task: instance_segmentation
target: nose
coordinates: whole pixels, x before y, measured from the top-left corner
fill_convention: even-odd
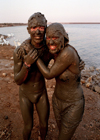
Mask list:
[[[40,32],[39,28],[38,30],[37,28],[36,33],[39,34]]]
[[[53,45],[53,40],[51,38],[49,43],[51,44],[49,45]]]

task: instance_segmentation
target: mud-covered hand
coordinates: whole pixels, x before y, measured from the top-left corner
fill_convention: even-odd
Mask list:
[[[84,61],[82,59],[79,64],[79,67],[80,71],[84,69],[85,65]]]
[[[38,58],[38,54],[37,50],[33,49],[31,50],[30,50],[28,54],[24,56],[24,63],[28,65],[26,66],[29,66],[30,68],[31,64],[33,64]]]

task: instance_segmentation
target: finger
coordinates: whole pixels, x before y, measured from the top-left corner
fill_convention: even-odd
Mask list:
[[[80,62],[79,65],[80,66],[84,66],[86,64],[84,62]]]
[[[86,65],[80,65],[79,68],[82,68]]]
[[[80,70],[83,70],[84,69],[84,65],[83,67],[79,67]]]
[[[30,56],[33,58],[37,56],[37,51],[34,51]]]
[[[38,58],[38,56],[37,56],[34,58],[35,62]]]
[[[81,65],[84,63],[81,61],[80,64]]]
[[[29,55],[31,55],[34,50],[34,48],[30,50],[28,54]]]
[[[38,53],[38,52],[35,48],[33,52],[34,53]]]
[[[84,61],[81,61],[80,64],[85,65]]]
[[[85,68],[83,67],[78,68],[81,70],[82,70]]]
[[[24,55],[24,59],[26,59],[27,55]]]
[[[39,56],[36,54],[32,56],[32,59],[34,59]]]

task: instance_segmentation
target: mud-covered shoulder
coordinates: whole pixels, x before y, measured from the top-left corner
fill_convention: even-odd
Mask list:
[[[69,46],[71,45],[68,45],[60,52],[59,57],[61,57],[63,59],[68,59],[69,57],[71,60],[74,53],[74,51],[72,47]]]
[[[29,52],[31,48],[31,44],[30,43],[31,39],[29,38],[27,39],[19,46],[14,50],[14,55],[16,55],[17,59],[23,59],[25,55]]]
[[[79,61],[83,61],[82,60],[79,55],[77,51],[74,47],[69,44],[65,44],[67,45],[64,47],[69,47],[69,48],[74,50],[76,53],[79,59]]]
[[[17,47],[14,51],[14,57],[15,55],[17,59],[23,59],[25,54],[25,50],[23,46],[21,45]]]
[[[22,42],[21,46],[24,46],[22,47],[29,45],[30,45],[31,41],[31,38],[30,37],[27,39],[23,42]]]

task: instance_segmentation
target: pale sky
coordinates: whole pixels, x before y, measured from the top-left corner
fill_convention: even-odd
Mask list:
[[[100,22],[100,0],[0,0],[0,23],[27,23],[28,19],[32,14],[36,12],[40,12],[45,15],[46,18],[48,22]]]

